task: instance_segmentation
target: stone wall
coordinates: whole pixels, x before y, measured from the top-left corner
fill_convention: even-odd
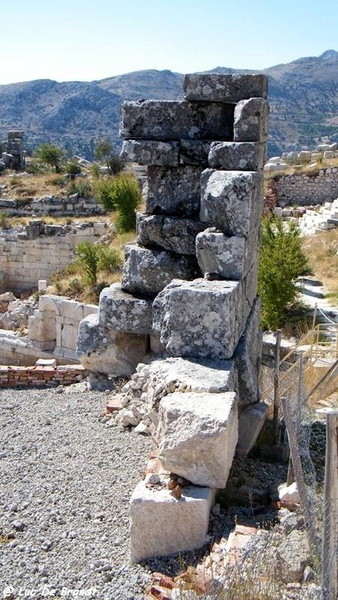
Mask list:
[[[82,198],[76,193],[69,197],[51,196],[39,196],[29,202],[6,198],[0,198],[0,210],[11,216],[26,216],[39,215],[43,216],[47,215],[66,216],[84,216],[101,215],[105,213],[104,209],[98,204],[95,198]]]
[[[338,197],[338,167],[332,167],[330,168],[322,169],[316,174],[310,173],[287,175],[279,176],[273,179],[275,183],[274,187],[278,206],[295,205],[310,205],[323,204],[327,201],[332,201]]]
[[[158,446],[158,467],[138,485],[131,499],[131,555],[134,562],[152,556],[192,549],[204,543],[214,491],[225,486],[238,440],[238,414],[249,406],[258,403],[258,373],[261,350],[260,303],[257,297],[258,243],[263,200],[263,169],[268,128],[267,79],[262,75],[236,75],[204,74],[184,77],[184,102],[143,100],[123,103],[121,114],[121,134],[125,138],[121,156],[147,167],[148,186],[144,212],[137,218],[137,242],[127,245],[121,284],[114,284],[101,292],[98,315],[90,315],[80,323],[78,345],[82,364],[87,368],[116,376],[133,374],[130,384],[124,387],[123,408],[119,415],[122,424],[139,426],[152,432]],[[157,357],[149,366],[139,364],[150,345]]]
[[[52,274],[59,272],[70,264],[75,258],[75,250],[78,243],[86,240],[95,241],[103,234],[108,231],[108,224],[100,223],[63,226],[55,225],[47,225],[38,220],[32,220],[26,228],[11,230],[1,230],[0,235],[0,286],[4,292],[9,289],[16,293],[36,288],[40,279],[49,281]]]
[[[5,387],[20,387],[24,386],[31,387],[48,387],[62,385],[70,385],[83,380],[86,375],[85,369],[81,365],[47,366],[38,365],[30,367],[18,366],[0,366],[0,388]]]

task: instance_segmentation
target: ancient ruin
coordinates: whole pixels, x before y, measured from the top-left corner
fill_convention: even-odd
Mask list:
[[[124,392],[124,408],[119,417],[132,426],[140,422],[153,433],[158,445],[158,459],[136,489],[131,500],[131,555],[134,562],[156,554],[165,555],[203,545],[208,525],[209,512],[216,489],[225,486],[238,440],[239,414],[259,402],[257,377],[261,352],[259,327],[260,303],[256,296],[259,236],[263,197],[263,169],[268,126],[267,79],[261,75],[186,75],[184,82],[185,101],[151,101],[125,102],[122,108],[121,134],[125,139],[121,155],[148,167],[148,187],[145,212],[137,216],[137,242],[127,246],[122,282],[105,289],[101,294],[98,315],[89,315],[79,324],[78,351],[85,368],[116,376],[133,375]],[[155,358],[149,365],[141,364],[150,348]],[[241,453],[245,452],[245,436],[242,431]]]
[[[15,171],[20,171],[24,170],[25,162],[23,150],[23,131],[9,131],[7,135],[7,141],[5,145],[5,150],[2,154],[0,161],[0,171],[6,168],[11,169]]]

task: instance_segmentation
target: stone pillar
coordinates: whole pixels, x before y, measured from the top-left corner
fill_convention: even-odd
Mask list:
[[[25,162],[23,152],[23,131],[9,131],[7,135],[7,154],[11,157],[9,165],[11,169],[18,171],[24,170]]]

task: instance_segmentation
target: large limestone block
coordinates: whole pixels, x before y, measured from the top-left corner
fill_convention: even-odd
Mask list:
[[[148,189],[146,201],[146,213],[170,215],[182,217],[193,217],[198,215],[200,206],[200,178],[202,171],[202,167],[190,166],[182,166],[178,168],[153,167],[148,167]]]
[[[256,403],[259,399],[259,387],[258,380],[260,368],[262,352],[262,333],[260,328],[261,306],[260,298],[256,298],[249,316],[244,334],[240,340],[234,355],[235,363],[237,368],[239,385],[239,403],[243,405],[252,404]]]
[[[208,488],[189,486],[183,487],[181,499],[177,500],[172,496],[167,488],[146,487],[145,482],[143,481],[138,484],[132,495],[130,503],[130,518],[131,522],[130,531],[131,559],[134,563],[153,556],[168,556],[174,553],[197,549],[205,544],[208,528],[210,511],[216,491]]]
[[[182,219],[175,217],[166,217],[162,215],[149,215],[142,213],[138,213],[136,226],[138,235],[138,243],[149,248],[154,247],[160,248],[181,254],[195,255],[195,245],[196,235],[203,230],[205,226],[200,221],[189,219]]]
[[[262,98],[251,98],[248,100],[241,100],[236,106],[235,111],[234,134],[233,141],[240,142],[266,142],[268,137],[268,104],[266,100]]]
[[[217,231],[216,228],[209,228],[198,234],[196,238],[196,252],[199,265],[203,274],[222,279],[235,280],[241,280],[248,271],[252,263],[254,254],[258,252],[257,234],[251,234],[247,240],[241,236],[228,236]]]
[[[204,279],[198,279],[194,281],[173,281],[156,297],[153,306],[153,324],[155,332],[159,333],[161,341],[169,356],[179,356],[198,359],[205,358],[225,360],[232,357],[239,340],[244,331],[246,323],[251,307],[245,296],[242,282],[232,281],[208,281]]]
[[[139,298],[123,292],[119,283],[114,283],[109,287],[103,289],[100,295],[99,308],[99,323],[101,327],[110,328],[118,332],[144,334],[150,334],[152,331],[152,301],[144,298]]]
[[[170,471],[187,479],[196,485],[220,488],[225,488],[238,440],[238,419],[236,394],[232,392],[221,394],[201,394],[189,392],[170,394],[161,400],[159,410],[159,423],[157,433],[157,439],[159,446],[159,453],[158,457],[165,470]]]
[[[208,166],[208,158],[210,149],[211,141],[197,140],[180,140],[180,152],[179,156],[180,160],[180,164],[185,165],[198,165],[206,167]]]
[[[267,98],[268,86],[268,80],[266,76],[261,74],[240,74],[232,75],[216,73],[208,73],[206,74],[189,74],[185,75],[183,85],[185,99],[191,101],[232,102],[236,103],[241,100],[256,97],[260,97]]]
[[[237,235],[247,237],[259,224],[261,216],[263,202],[262,185],[262,174],[255,172],[243,171],[223,171],[207,169],[201,174],[201,197],[200,220],[208,225],[216,228],[229,236]]]
[[[141,165],[155,165],[176,167],[179,163],[179,141],[166,141],[168,142],[153,140],[125,140],[123,143],[122,149],[120,156],[123,160],[135,162]]]
[[[126,333],[122,333],[104,329],[99,324],[98,315],[89,315],[80,322],[77,341],[77,354],[81,363],[87,370],[111,375],[115,377],[128,377],[135,371],[137,364],[143,360],[148,348],[148,336]]]
[[[233,140],[233,124],[234,106],[230,104],[216,103],[196,103],[173,101],[140,100],[123,102],[121,109],[121,117],[120,136],[126,139],[172,140],[189,139],[210,139]]]
[[[145,248],[136,244],[128,244],[125,248],[125,256],[126,260],[123,269],[122,286],[122,290],[132,294],[150,296],[154,296],[160,292],[174,278],[191,280],[199,276],[200,272],[195,258],[171,253],[163,250],[153,250]]]
[[[253,142],[214,142],[210,145],[210,149],[208,157],[209,166],[215,169],[237,170],[244,171],[255,171],[263,168],[266,161],[266,145]]]

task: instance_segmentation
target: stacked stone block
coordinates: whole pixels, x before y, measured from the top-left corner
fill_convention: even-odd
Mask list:
[[[121,133],[125,139],[122,150],[122,157],[147,166],[148,182],[145,212],[137,216],[137,242],[127,246],[121,286],[115,284],[101,294],[98,324],[106,331],[110,328],[125,335],[151,333],[162,356],[163,374],[168,360],[184,359],[195,364],[212,361],[214,374],[220,369],[220,363],[237,372],[226,391],[200,392],[200,383],[181,389],[178,378],[179,392],[164,394],[159,401],[156,432],[161,470],[157,488],[142,482],[131,499],[131,538],[132,558],[136,561],[155,554],[168,554],[202,545],[206,534],[207,522],[205,518],[196,523],[189,516],[189,494],[173,498],[166,486],[168,472],[172,471],[205,491],[198,496],[202,512],[208,513],[213,489],[225,486],[238,438],[238,405],[256,403],[258,399],[259,302],[256,298],[259,230],[263,197],[263,168],[267,135],[267,79],[261,75],[235,76],[209,74],[185,76],[184,84],[185,100],[181,102],[138,101],[123,103]],[[145,530],[163,521],[154,535],[143,536]],[[194,532],[187,533],[186,522],[193,523]],[[182,529],[186,534],[179,540],[176,533]]]

